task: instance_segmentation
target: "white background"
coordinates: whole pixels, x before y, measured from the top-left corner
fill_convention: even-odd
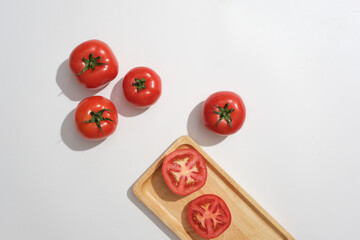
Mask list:
[[[297,239],[310,240],[359,239],[360,139],[360,67],[360,2],[356,0],[252,1],[219,0],[181,1],[170,0],[142,1],[38,1],[17,0],[13,1],[1,1],[0,14],[1,81],[0,200],[0,240],[53,240],[178,239],[175,235],[142,204],[132,195],[132,185],[172,142],[182,135],[189,135],[282,225]],[[100,39],[109,44],[119,61],[119,76],[101,91],[89,91],[80,86],[70,72],[67,60],[74,47],[88,39]],[[224,138],[218,137],[203,128],[200,121],[201,104],[212,92],[231,89],[241,95],[247,108],[247,117],[243,127],[237,134]],[[119,124],[115,134],[101,142],[90,142],[81,138],[75,130],[73,122],[74,110],[81,99],[93,95],[101,95],[111,99],[119,110]],[[131,107],[124,99],[119,81],[134,66],[147,66],[153,68],[163,79],[163,93],[158,102],[146,111],[140,111]]]

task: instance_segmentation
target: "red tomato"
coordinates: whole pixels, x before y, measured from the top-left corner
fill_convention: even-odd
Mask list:
[[[164,178],[166,184],[170,189],[173,193],[180,195],[187,195],[196,191],[203,187],[206,181],[207,177],[207,169],[205,160],[200,153],[193,149],[180,149],[174,151],[165,157],[162,166],[162,174]]]
[[[95,89],[103,87],[111,81],[117,76],[118,72],[118,63],[116,58],[109,46],[105,43],[101,41],[97,40],[90,40],[82,43],[73,50],[69,58],[69,64],[72,71],[76,76],[78,80],[81,84],[87,88],[91,89]]]
[[[106,138],[114,132],[117,126],[118,117],[116,108],[112,102],[106,98],[99,96],[93,96],[83,99],[78,105],[75,112],[75,120],[76,126],[80,134],[86,137],[84,138],[97,140]]]
[[[214,132],[221,135],[229,135],[234,133],[238,131],[242,126],[244,122],[246,114],[245,106],[240,96],[233,92],[229,91],[220,91],[222,92],[217,92],[209,96],[203,105],[202,113],[202,117],[203,123],[205,127]]]
[[[136,67],[129,71],[125,76],[123,82],[123,88],[124,94],[126,99],[135,106],[141,108],[145,108],[150,106],[154,104],[159,98],[161,94],[161,80],[159,75],[153,70],[149,68],[145,67]]]
[[[231,214],[229,209],[224,201],[219,196],[211,194],[206,194],[197,198],[190,202],[187,211],[187,217],[190,224],[193,229],[202,237],[208,239],[214,238],[218,236],[224,232],[230,225],[231,221]]]

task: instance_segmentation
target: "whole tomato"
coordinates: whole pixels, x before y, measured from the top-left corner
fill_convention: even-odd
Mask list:
[[[117,111],[114,105],[111,101],[104,97],[100,96],[93,96],[84,99],[79,103],[76,109],[75,114],[75,122],[79,133],[87,139],[96,140],[104,139],[110,135],[116,130],[118,118]]]
[[[118,72],[118,63],[116,58],[109,46],[105,43],[101,41],[97,40],[89,40],[78,45],[72,52],[69,58],[69,64],[72,71],[76,76],[77,80],[85,87],[91,89],[95,89],[103,87],[111,81],[117,76]]]
[[[137,67],[130,70],[125,76],[123,80],[123,88],[124,94],[126,99],[136,107],[141,108],[145,108],[150,106],[154,104],[159,98],[161,94],[162,87],[161,86],[161,80],[159,75],[153,70],[149,68],[145,67]]]
[[[214,132],[221,135],[229,135],[233,134],[239,130],[242,126],[244,122],[246,114],[245,106],[240,96],[234,92],[228,91],[221,91],[211,94],[206,100],[203,105],[202,112],[202,117],[203,123],[205,127]]]

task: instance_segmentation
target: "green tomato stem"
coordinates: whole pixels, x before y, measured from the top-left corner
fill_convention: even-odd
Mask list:
[[[97,61],[103,59],[99,56],[95,58],[93,53],[90,53],[89,55],[89,59],[83,58],[82,60],[85,64],[85,66],[83,70],[79,73],[76,75],[80,75],[91,68],[93,70],[95,70],[95,66],[106,65],[108,64],[106,63],[102,63]]]
[[[213,112],[218,115],[219,115],[219,119],[217,123],[217,128],[219,124],[223,119],[224,119],[231,128],[232,126],[232,122],[231,113],[236,109],[228,109],[229,103],[226,103],[223,108],[219,106],[215,105],[216,109],[217,107],[219,111],[218,112],[214,110]]]
[[[137,87],[137,91],[141,91],[142,89],[146,89],[145,82],[147,81],[143,78],[139,79],[135,78],[135,80],[132,84],[132,85]]]
[[[96,123],[97,126],[100,130],[103,135],[103,132],[101,126],[101,121],[111,121],[117,124],[115,121],[109,118],[105,118],[101,115],[105,112],[103,111],[107,111],[112,112],[111,110],[107,109],[103,109],[97,112],[93,111],[90,112],[91,117],[88,121],[84,121],[84,123]]]

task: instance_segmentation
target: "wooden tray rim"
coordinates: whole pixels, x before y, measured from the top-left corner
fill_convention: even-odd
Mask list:
[[[290,240],[294,240],[293,236],[284,228],[268,213],[234,180],[201,148],[193,139],[186,135],[183,135],[173,142],[161,156],[152,164],[150,168],[146,170],[144,174],[140,177],[133,187],[133,192],[137,198],[147,206],[160,220],[164,222],[166,226],[170,229],[178,236],[182,239],[186,238],[181,231],[169,223],[166,218],[162,218],[161,214],[153,206],[141,192],[141,188],[144,183],[156,170],[159,167],[165,156],[182,145],[186,144],[190,145],[195,148],[198,152],[202,154],[209,164],[213,166],[233,187],[233,190],[238,192],[237,194],[258,214],[270,225],[272,229],[278,233],[283,239]]]

